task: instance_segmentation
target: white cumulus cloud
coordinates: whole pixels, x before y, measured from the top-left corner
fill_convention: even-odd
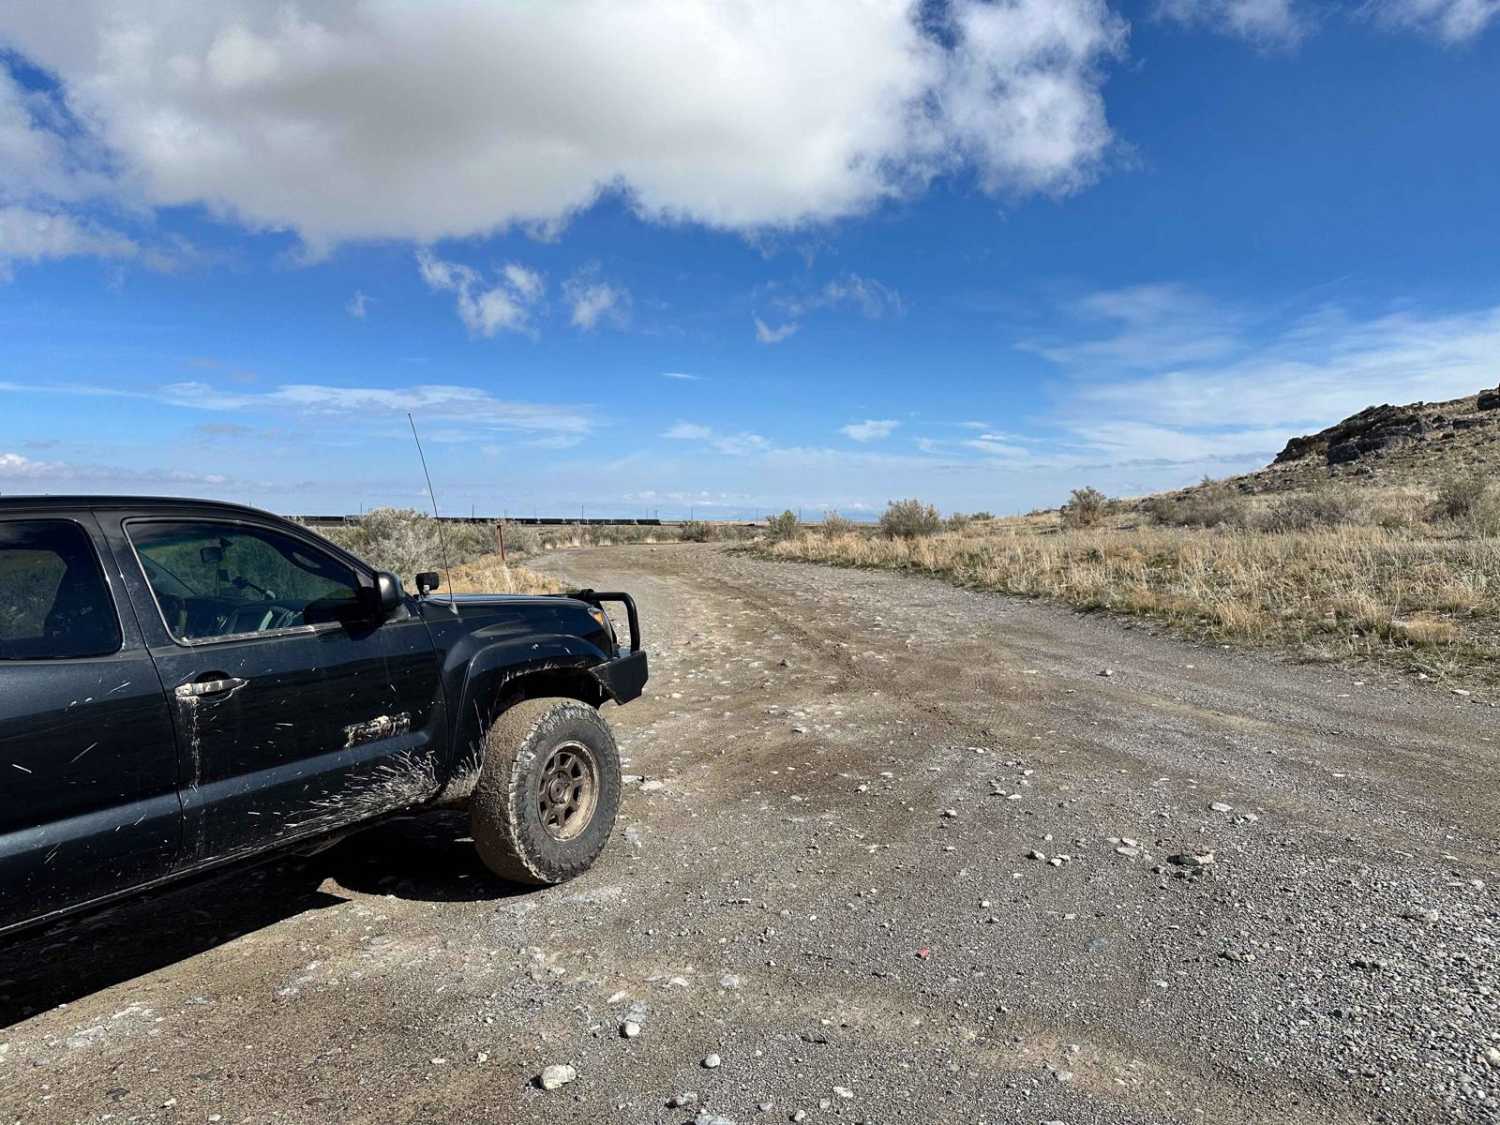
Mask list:
[[[669,0],[554,0],[548,3],[363,0],[203,3],[198,0],[73,0],[0,7],[0,43],[57,77],[71,118],[87,126],[81,139],[15,112],[15,93],[0,99],[0,143],[14,158],[0,171],[29,193],[102,191],[67,172],[82,147],[108,155],[111,193],[153,206],[202,205],[254,228],[295,230],[316,251],[350,238],[399,238],[428,243],[524,223],[553,228],[606,191],[618,190],[647,218],[747,231],[821,222],[862,212],[886,199],[918,191],[936,174],[967,166],[992,193],[1066,192],[1090,182],[1113,143],[1101,94],[1105,63],[1123,50],[1125,26],[1101,0],[955,0],[935,30],[912,0],[704,2]]]
[[[416,253],[420,275],[431,289],[455,293],[459,317],[472,336],[492,337],[501,331],[527,332],[530,328],[529,313],[545,288],[540,274],[513,263],[502,268],[500,281],[487,287],[478,271],[466,265],[437,258],[430,250],[423,248]]]

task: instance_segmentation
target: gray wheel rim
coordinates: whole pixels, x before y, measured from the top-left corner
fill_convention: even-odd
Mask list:
[[[542,827],[554,840],[565,841],[576,838],[588,827],[597,806],[600,787],[598,763],[593,751],[580,742],[566,742],[553,749],[543,768],[538,795],[538,810]]]

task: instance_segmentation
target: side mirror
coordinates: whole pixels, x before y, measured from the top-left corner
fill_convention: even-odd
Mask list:
[[[415,575],[415,582],[420,596],[424,596],[441,586],[441,577],[437,571],[420,572]]]
[[[376,601],[380,616],[384,618],[393,613],[403,602],[405,596],[399,578],[390,572],[378,571],[375,576]]]

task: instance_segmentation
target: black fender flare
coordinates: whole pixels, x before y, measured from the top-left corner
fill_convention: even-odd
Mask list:
[[[552,635],[488,644],[476,651],[466,664],[462,688],[452,726],[451,771],[443,792],[448,797],[466,796],[477,773],[482,754],[482,739],[513,682],[527,676],[551,672],[575,672],[590,676],[590,682],[597,686],[598,698],[589,702],[597,703],[610,696],[607,686],[591,672],[609,659],[604,652],[576,636]]]

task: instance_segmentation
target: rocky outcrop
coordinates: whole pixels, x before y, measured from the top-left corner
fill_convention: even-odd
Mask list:
[[[1323,457],[1329,465],[1347,464],[1371,456],[1378,456],[1396,447],[1422,440],[1430,430],[1430,424],[1421,411],[1422,403],[1399,407],[1385,404],[1368,408],[1345,420],[1316,434],[1292,438],[1272,464],[1285,464],[1311,457]]]
[[[1477,399],[1477,409],[1482,411],[1500,409],[1500,388],[1480,392]]]

